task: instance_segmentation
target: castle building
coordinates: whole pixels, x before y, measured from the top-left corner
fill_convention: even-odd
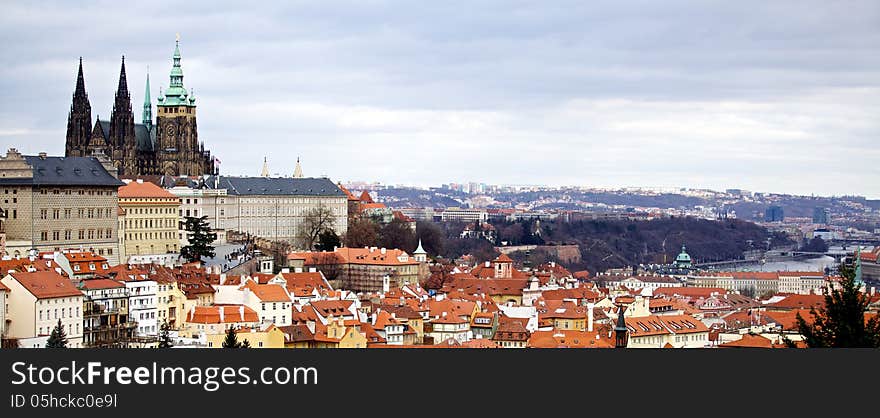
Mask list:
[[[153,119],[149,77],[147,77],[141,123],[135,123],[130,94],[127,83],[125,61],[123,56],[113,108],[109,120],[103,120],[99,117],[92,123],[91,108],[86,91],[81,58],[79,65],[76,85],[68,118],[65,154],[68,158],[90,156],[99,151],[107,155],[121,176],[160,175],[180,175],[193,176],[215,174],[214,159],[198,139],[195,98],[192,92],[184,89],[179,40],[175,47],[169,87],[164,93],[159,92],[155,124]]]

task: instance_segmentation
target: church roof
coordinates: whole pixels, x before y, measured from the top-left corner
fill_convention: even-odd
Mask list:
[[[150,130],[143,124],[136,124],[134,126],[137,148],[137,152],[150,152],[154,151],[153,145],[155,141],[155,130]],[[101,126],[105,139],[109,144],[110,121],[98,119],[98,121]]]
[[[33,178],[0,178],[0,184],[7,185],[41,185],[56,186],[76,185],[99,186],[121,186],[125,184],[111,175],[95,157],[56,157],[24,156],[27,163],[32,169]]]
[[[280,178],[258,177],[235,177],[219,176],[218,186],[215,188],[215,176],[210,176],[204,183],[210,188],[227,189],[227,193],[231,195],[287,195],[310,196],[324,196],[329,197],[334,196],[345,197],[344,193],[330,180],[326,178]]]

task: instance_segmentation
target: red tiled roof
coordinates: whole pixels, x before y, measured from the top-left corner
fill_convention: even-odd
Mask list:
[[[159,198],[173,200],[174,202],[178,202],[178,197],[173,194],[150,182],[141,182],[133,181],[126,185],[118,188],[118,198]]]
[[[373,265],[389,266],[408,265],[418,265],[419,263],[403,251],[398,249],[385,249],[385,254],[382,253],[382,249],[374,248],[356,248],[342,247],[333,252],[314,252],[292,253],[288,255],[288,260],[305,260],[304,265],[329,264],[350,264]],[[405,253],[408,261],[400,261],[398,257],[402,257]]]
[[[256,311],[244,305],[218,305],[214,306],[197,306],[192,310],[187,312],[187,322],[205,324],[236,323],[254,323],[259,322],[259,317]],[[224,316],[221,321],[221,311]]]
[[[769,308],[782,309],[808,309],[811,307],[819,308],[825,305],[824,295],[810,295],[790,294],[785,296],[785,298],[777,302],[765,305]]]
[[[614,343],[604,335],[596,332],[569,330],[550,330],[546,331],[534,331],[528,341],[528,347],[533,348],[614,348]]]
[[[663,335],[672,333],[679,334],[683,334],[701,332],[708,332],[708,328],[700,321],[689,315],[652,315],[643,317],[633,317],[625,318],[627,327],[631,336]]]
[[[717,347],[722,348],[783,348],[785,344],[778,344],[765,337],[760,335],[744,334],[740,340],[732,341],[721,344]]]
[[[287,294],[282,286],[273,284],[256,284],[249,280],[245,285],[257,298],[264,302],[290,302],[291,300],[288,294]]]
[[[74,297],[83,296],[82,292],[78,290],[70,280],[53,271],[39,271],[35,272],[18,272],[9,274],[24,287],[28,291],[38,299],[47,299],[67,297]]]

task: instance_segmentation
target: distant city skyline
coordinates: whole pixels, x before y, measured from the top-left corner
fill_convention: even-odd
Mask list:
[[[179,36],[186,84],[199,100],[199,138],[221,161],[221,174],[258,175],[267,154],[271,173],[292,174],[298,156],[306,176],[328,175],[332,180],[371,179],[387,184],[440,185],[454,178],[475,178],[484,183],[621,188],[745,189],[756,192],[827,196],[856,195],[880,199],[880,149],[875,145],[880,132],[880,3],[865,1],[837,4],[819,1],[710,4],[695,1],[655,2],[452,3],[370,2],[304,4],[186,3],[160,1],[127,5],[100,2],[62,3],[49,8],[31,3],[6,4],[0,21],[6,59],[0,73],[5,99],[0,106],[0,144],[31,154],[63,155],[66,122],[80,55],[93,116],[110,117],[121,57],[125,55],[135,119],[139,120],[147,69],[151,72],[152,102],[167,85],[176,32]]]

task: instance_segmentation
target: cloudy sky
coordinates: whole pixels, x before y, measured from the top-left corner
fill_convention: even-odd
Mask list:
[[[75,83],[77,59],[82,56],[93,117],[108,118],[118,77],[120,56],[125,55],[134,110],[139,121],[146,71],[150,69],[154,103],[160,87],[167,86],[175,35],[180,32],[185,86],[197,96],[199,137],[221,160],[222,173],[257,176],[267,154],[271,171],[289,176],[299,156],[306,175],[328,175],[334,180],[420,185],[473,181],[500,184],[738,188],[759,191],[829,195],[856,194],[880,198],[880,1],[533,1],[282,2],[256,6],[257,2],[188,2],[159,0],[147,2],[37,2],[3,3],[0,21],[4,63],[0,68],[0,144],[29,153],[63,154],[67,114]]]

